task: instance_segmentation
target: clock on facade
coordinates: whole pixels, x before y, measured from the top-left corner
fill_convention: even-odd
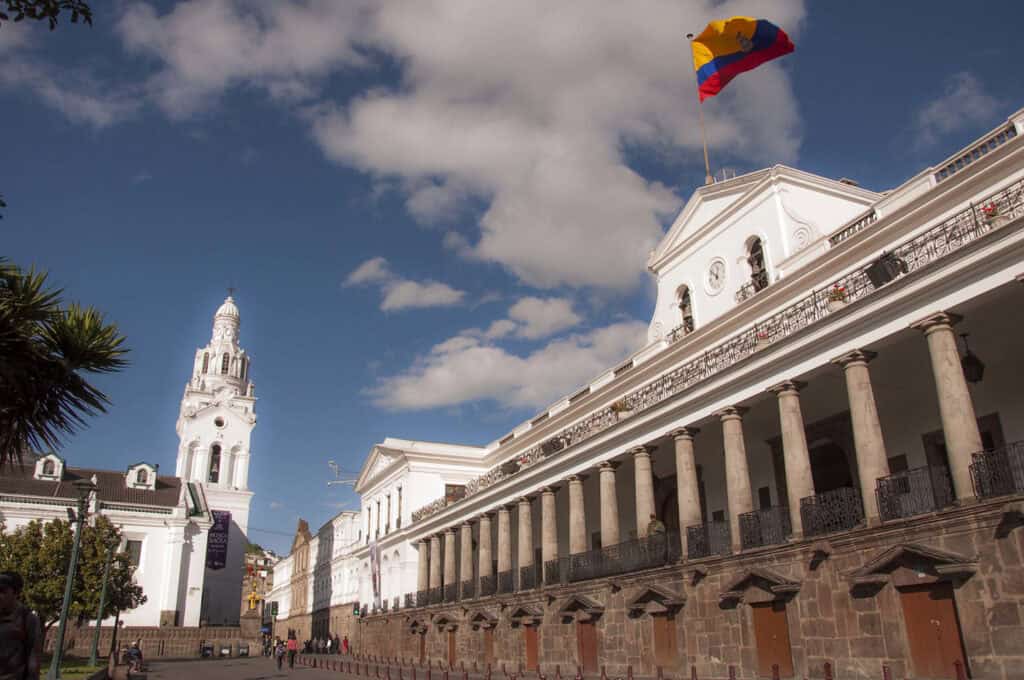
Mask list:
[[[726,273],[725,268],[725,262],[719,258],[710,263],[706,276],[706,287],[709,293],[714,294],[720,293],[724,286]]]

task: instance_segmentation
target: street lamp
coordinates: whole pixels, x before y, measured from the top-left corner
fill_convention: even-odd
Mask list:
[[[60,668],[62,661],[65,629],[72,597],[73,585],[77,569],[77,564],[80,548],[82,530],[87,513],[87,504],[89,496],[97,488],[92,482],[83,479],[73,483],[77,499],[77,506],[76,523],[71,556],[59,622],[58,630],[51,662],[47,675],[47,680],[61,680]]]
[[[90,666],[96,666],[101,623],[106,602],[107,588],[113,554],[119,542],[119,536],[115,533],[108,544],[107,549],[104,568],[100,600],[96,618],[96,627],[94,633],[91,649],[90,660],[89,662]]]

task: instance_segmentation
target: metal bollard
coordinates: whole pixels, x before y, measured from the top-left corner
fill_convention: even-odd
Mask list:
[[[831,663],[825,662],[823,666],[823,676],[824,680],[833,680],[833,673]]]
[[[967,680],[964,666],[960,660],[956,660],[954,663],[954,668],[956,680]]]
[[[491,668],[491,664],[489,663],[487,664],[486,673],[486,680],[491,680],[491,672],[492,674]]]
[[[772,664],[772,680],[780,680],[780,670],[778,664]]]
[[[633,670],[632,665],[627,665],[627,680],[633,680]]]
[[[581,666],[577,666],[576,680],[583,680],[583,675]]]
[[[560,672],[560,665],[556,664],[555,680],[562,680]]]
[[[891,670],[886,664],[882,664],[882,676],[883,680],[892,680]]]
[[[729,679],[730,680],[736,680],[736,671],[735,666],[731,665],[728,667]]]
[[[656,676],[657,680],[664,680],[663,670],[661,666],[659,665],[657,666],[656,667]]]
[[[601,674],[600,676],[601,680],[608,680],[608,678],[606,674],[606,669],[604,665],[602,665],[601,668]]]
[[[691,680],[698,680],[697,670],[695,666],[696,665],[691,665]]]

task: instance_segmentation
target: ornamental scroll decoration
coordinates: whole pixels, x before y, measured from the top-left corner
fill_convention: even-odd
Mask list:
[[[606,430],[632,414],[646,409],[718,374],[775,342],[782,340],[829,316],[828,304],[830,291],[837,286],[845,289],[849,304],[876,291],[875,287],[863,269],[849,273],[812,292],[780,311],[701,353],[620,399],[614,405],[601,408],[552,437],[467,483],[464,497],[472,496],[561,451]],[[978,206],[991,206],[1009,221],[1024,217],[1024,180],[1018,180],[948,218],[890,251],[907,264],[906,273],[911,273],[964,247],[994,230],[996,225],[985,220]],[[433,515],[448,506],[443,498],[413,512],[414,521]],[[878,217],[869,213],[853,221],[860,231],[872,224]]]

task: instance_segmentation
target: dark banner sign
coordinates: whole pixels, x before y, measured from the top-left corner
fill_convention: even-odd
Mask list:
[[[217,570],[224,568],[226,563],[231,517],[231,512],[212,510],[213,524],[208,533],[206,561],[206,568]]]

